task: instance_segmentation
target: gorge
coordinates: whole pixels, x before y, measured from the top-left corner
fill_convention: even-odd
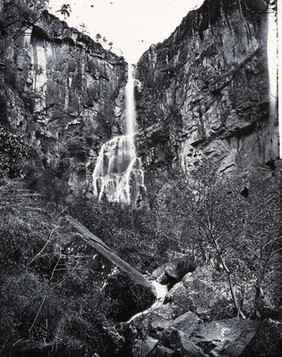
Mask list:
[[[45,1],[0,0],[0,305],[0,355],[6,357],[126,357],[208,356],[245,357],[279,357],[282,349],[281,266],[281,161],[279,157],[279,131],[275,80],[277,72],[270,72],[269,25],[269,9],[275,9],[276,2],[264,0],[206,0],[200,8],[189,12],[171,35],[161,43],[153,45],[143,54],[136,65],[132,65],[83,33],[61,21],[45,9]],[[152,285],[163,291],[156,301]]]
[[[97,160],[100,151],[111,152],[112,158],[116,145],[127,147],[129,163],[135,161],[136,171],[140,184],[137,190],[144,191],[141,161],[145,172],[145,180],[149,185],[154,182],[154,176],[162,172],[166,175],[180,170],[184,172],[204,157],[214,162],[220,173],[244,172],[258,165],[264,165],[279,157],[277,102],[273,101],[275,94],[269,97],[267,42],[267,13],[263,11],[267,2],[256,4],[249,0],[243,2],[235,1],[228,5],[218,0],[210,2],[205,2],[199,10],[190,12],[173,34],[161,44],[153,45],[142,57],[137,66],[135,91],[137,132],[135,136],[136,156],[132,144],[124,136],[132,137],[132,128],[125,129],[125,104],[126,63],[120,58],[93,41],[88,36],[68,27],[62,22],[46,12],[38,13],[25,13],[21,7],[2,1],[1,8],[6,18],[13,17],[18,20],[11,25],[3,20],[4,41],[1,56],[1,89],[2,121],[9,130],[18,135],[24,135],[30,148],[34,151],[24,169],[24,175],[36,186],[35,172],[49,172],[57,179],[66,183],[66,190],[77,194],[103,196],[98,184],[107,187],[119,184],[112,178],[92,180],[94,168],[102,166],[102,152],[97,166]],[[128,201],[129,193],[128,189],[121,189],[117,196],[109,192],[112,201]],[[20,17],[25,16],[27,28],[22,29]],[[125,174],[122,186],[130,178]],[[113,171],[126,169],[113,167]],[[275,83],[275,72],[271,77]],[[143,192],[135,192],[136,197]]]
[[[126,122],[125,135],[115,137],[103,145],[97,160],[93,175],[94,196],[98,196],[100,201],[104,195],[108,201],[130,204],[136,206],[143,200],[145,191],[144,180],[144,174],[142,168],[142,164],[140,160],[137,156],[134,141],[136,123],[135,114],[134,84],[133,71],[132,65],[128,65],[128,78],[125,91],[126,111],[125,109]]]

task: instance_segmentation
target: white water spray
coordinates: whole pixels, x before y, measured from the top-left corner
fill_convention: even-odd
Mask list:
[[[154,303],[147,309],[138,313],[137,313],[130,318],[126,323],[130,323],[131,322],[136,318],[140,316],[145,316],[150,313],[162,306],[165,300],[166,294],[167,296],[168,289],[167,285],[163,285],[159,283],[155,280],[151,281],[151,282],[155,290],[156,295],[156,299]]]
[[[277,116],[277,107],[278,85],[278,32],[276,19],[274,10],[270,7],[268,11],[268,20],[267,41],[267,45],[268,67],[269,78],[270,112],[270,116]],[[282,147],[281,143],[282,133],[282,123],[280,118],[279,126],[280,148],[280,157],[282,157]]]
[[[126,135],[118,136],[113,138],[102,146],[96,164],[93,174],[93,191],[100,201],[103,197],[111,202],[115,202],[138,205],[145,193],[144,174],[142,169],[141,160],[137,157],[134,140],[136,121],[134,94],[134,89],[133,66],[128,65],[128,79],[126,87]]]

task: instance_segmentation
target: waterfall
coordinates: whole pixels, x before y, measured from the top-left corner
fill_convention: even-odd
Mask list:
[[[277,116],[277,112],[278,78],[278,31],[275,14],[274,10],[270,7],[268,11],[268,18],[267,41],[267,46],[268,68],[269,79],[270,111],[270,116]],[[280,144],[280,157],[282,157],[282,147],[281,143],[282,129],[282,123],[280,118],[279,128]]]
[[[134,138],[135,133],[136,117],[135,107],[134,90],[133,65],[128,65],[128,77],[127,84],[125,89],[126,95],[126,134],[130,137]]]
[[[136,122],[134,90],[133,66],[128,65],[128,78],[125,91],[126,101],[126,135],[118,136],[103,144],[100,151],[93,174],[93,191],[95,196],[100,200],[104,198],[111,202],[116,202],[128,204],[138,205],[145,193],[144,175],[140,158],[137,157],[134,141]]]

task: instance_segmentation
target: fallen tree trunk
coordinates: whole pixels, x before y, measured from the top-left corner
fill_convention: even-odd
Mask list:
[[[133,280],[137,284],[139,284],[147,288],[150,288],[155,294],[155,289],[153,286],[143,275],[130,265],[119,257],[101,240],[91,232],[84,226],[79,222],[71,216],[66,217],[69,221],[81,234],[82,239],[92,246],[101,254],[110,261],[129,275]]]

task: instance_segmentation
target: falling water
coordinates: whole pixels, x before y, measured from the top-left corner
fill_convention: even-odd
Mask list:
[[[136,317],[141,316],[145,316],[150,313],[162,306],[165,300],[166,294],[167,296],[168,289],[167,285],[163,285],[159,283],[155,280],[151,281],[151,282],[155,290],[156,295],[156,299],[154,303],[147,309],[138,313],[137,313],[130,318],[126,323],[129,323],[133,321]]]
[[[136,116],[135,108],[134,89],[133,66],[132,65],[128,65],[128,79],[127,84],[125,89],[126,93],[126,135],[133,138],[135,134],[135,130]]]
[[[267,45],[268,62],[269,82],[270,107],[270,116],[276,116],[277,112],[278,78],[278,45],[277,26],[275,14],[273,9],[269,8],[268,15]],[[279,125],[280,140],[281,142],[282,128],[282,124],[281,119]],[[282,155],[282,148],[280,144],[280,150]]]
[[[128,79],[125,92],[126,96],[126,135],[118,136],[103,144],[100,151],[93,174],[93,188],[94,194],[100,200],[104,198],[111,202],[117,202],[137,205],[142,199],[145,192],[144,175],[142,168],[141,161],[137,156],[134,141],[136,116],[135,113],[134,88],[133,67],[128,65]]]

